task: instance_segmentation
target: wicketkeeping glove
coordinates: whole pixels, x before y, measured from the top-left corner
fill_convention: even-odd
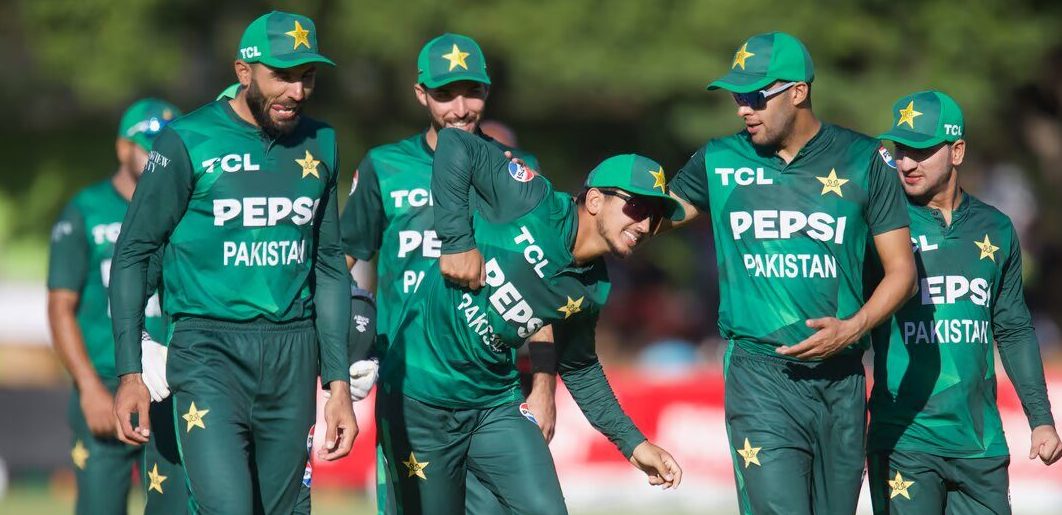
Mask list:
[[[168,352],[167,347],[155,342],[146,331],[142,331],[142,378],[149,391],[151,398],[154,402],[160,402],[171,394],[166,377],[166,364]]]
[[[358,361],[349,366],[350,394],[353,401],[359,401],[367,397],[378,377],[379,361],[375,358]]]

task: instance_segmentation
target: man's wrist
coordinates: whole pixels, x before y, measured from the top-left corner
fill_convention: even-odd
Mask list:
[[[345,381],[337,380],[329,382],[328,387],[333,396],[339,392],[343,392],[349,395],[349,382]]]
[[[128,373],[120,376],[119,380],[121,384],[130,383],[143,383],[142,374],[143,373],[137,372],[133,373]]]

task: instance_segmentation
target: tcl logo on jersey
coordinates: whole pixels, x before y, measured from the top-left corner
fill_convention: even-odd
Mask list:
[[[728,186],[732,176],[736,185],[745,186],[754,184],[761,185],[769,185],[774,184],[773,179],[765,177],[763,167],[758,167],[754,170],[748,167],[742,167],[740,168],[715,168],[715,173],[720,176],[722,186]]]
[[[933,276],[921,278],[919,286],[922,305],[947,304],[953,304],[968,297],[970,301],[977,305],[988,307],[991,294],[988,281],[982,278],[969,279],[965,276]]]
[[[407,205],[411,207],[433,206],[433,200],[429,190],[417,188],[410,190],[393,190],[390,195],[394,201],[394,208],[401,208]]]
[[[912,246],[914,252],[926,252],[938,249],[938,244],[930,244],[926,236],[924,235],[918,235],[917,237],[913,236],[911,238]]]
[[[205,173],[214,173],[216,166],[220,164],[220,169],[225,172],[256,171],[260,171],[260,165],[253,163],[250,154],[229,154],[224,156],[205,160],[200,164],[205,169]]]
[[[255,227],[274,226],[281,222],[289,219],[294,225],[305,225],[313,220],[319,201],[308,197],[299,197],[293,200],[282,197],[248,197],[240,199],[215,199],[213,202],[214,226],[223,226],[227,222],[236,218],[242,214],[242,223],[244,227]]]
[[[112,222],[114,223],[96,225],[92,227],[90,232],[92,233],[94,242],[98,245],[106,243],[115,243],[119,236],[121,228],[121,222]]]
[[[432,258],[439,258],[441,255],[441,240],[438,239],[436,231],[431,230],[422,232],[411,230],[399,231],[399,244],[397,257],[401,258],[405,257],[411,252],[419,248],[423,257]]]
[[[827,213],[817,212],[807,214],[797,211],[775,210],[755,210],[751,212],[745,211],[730,212],[730,221],[734,239],[739,241],[747,231],[751,229],[756,240],[789,239],[796,234],[804,234],[816,240],[827,242],[832,241],[838,245],[843,244],[847,216],[835,217]]]

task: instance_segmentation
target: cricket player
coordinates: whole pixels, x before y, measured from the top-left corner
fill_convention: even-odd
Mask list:
[[[751,36],[736,52],[729,73],[707,87],[731,92],[745,126],[738,134],[711,140],[695,153],[671,181],[672,194],[685,208],[683,224],[706,212],[713,226],[720,280],[719,330],[729,343],[725,361],[725,412],[742,514],[842,514],[855,512],[863,473],[866,389],[861,356],[867,344],[867,332],[884,320],[915,292],[915,269],[909,246],[908,219],[899,182],[884,149],[871,137],[820,121],[812,112],[813,63],[803,43],[789,34],[775,32]],[[864,304],[863,270],[868,245],[883,263],[884,277]]]
[[[56,352],[73,378],[75,386],[68,410],[74,441],[71,453],[78,489],[76,512],[80,514],[126,514],[132,467],[142,455],[140,450],[124,445],[114,438],[113,398],[118,382],[107,292],[114,246],[153,140],[166,125],[182,113],[173,104],[157,99],[143,99],[132,104],[121,117],[116,144],[119,166],[114,176],[81,190],[64,209],[52,232],[48,279],[48,315]],[[161,312],[157,297],[152,294],[143,313],[147,330],[160,339],[162,334]],[[153,356],[151,347],[144,355]]]
[[[353,267],[357,260],[369,260],[379,253],[377,272],[378,317],[376,346],[370,358],[367,348],[352,357],[351,388],[360,385],[367,394],[377,376],[378,358],[384,356],[409,307],[420,301],[419,287],[441,251],[435,229],[431,192],[432,168],[439,130],[453,127],[474,134],[500,149],[512,151],[537,170],[539,165],[534,156],[501,144],[483,134],[478,127],[491,89],[485,57],[478,43],[465,35],[446,33],[430,40],[419,52],[417,83],[412,87],[416,98],[430,115],[427,129],[400,141],[371,149],[357,167],[350,195],[341,217],[344,248],[348,266]],[[526,401],[548,440],[552,435],[556,414],[554,404],[556,357],[546,335],[539,335],[533,346],[533,387]],[[497,513],[502,509],[497,499],[470,473],[468,480],[467,510],[473,514]],[[382,462],[382,453],[378,450],[378,504],[380,513],[393,513]],[[352,313],[368,308],[369,295],[363,291],[354,291]]]
[[[998,347],[1003,366],[1014,384],[1032,430],[1029,459],[1040,458],[1047,466],[1059,460],[1062,450],[1050,408],[1039,347],[1023,296],[1021,246],[1009,217],[961,189],[958,171],[965,157],[964,117],[955,99],[940,91],[920,91],[900,98],[894,105],[892,128],[878,137],[896,144],[896,165],[907,199],[920,292],[873,333],[875,384],[870,399],[869,480],[875,514],[1010,514],[1008,468],[1010,457],[997,405],[993,342]]]
[[[325,406],[326,442],[318,457],[329,461],[347,455],[357,431],[349,395],[346,342],[349,320],[349,278],[342,260],[335,189],[338,167],[335,134],[329,126],[301,115],[302,107],[313,91],[318,63],[333,64],[319,53],[315,25],[305,16],[275,11],[257,18],[245,30],[233,65],[241,87],[235,99],[211,102],[167,127],[157,138],[116,247],[110,294],[121,382],[114,402],[119,437],[134,446],[149,441],[148,392],[142,381],[138,340],[147,261],[163,245],[164,310],[174,321],[166,368],[177,420],[177,433],[193,504],[203,514],[292,513],[296,506],[308,456],[306,442],[315,417],[315,386],[317,373],[332,395]],[[131,416],[135,413],[140,417],[135,428]]]
[[[382,363],[376,410],[391,480],[402,513],[463,514],[465,475],[473,472],[512,513],[563,514],[566,510],[553,462],[532,414],[524,407],[514,364],[515,350],[544,325],[551,325],[557,340],[560,373],[572,395],[594,427],[607,436],[633,464],[646,472],[652,485],[678,486],[682,472],[669,453],[648,442],[618,405],[595,354],[595,325],[610,288],[603,254],[625,257],[649,234],[661,217],[675,215],[678,205],[667,195],[663,169],[652,160],[631,154],[609,158],[592,171],[580,198],[556,191],[545,177],[508,159],[502,150],[477,136],[457,129],[443,129],[438,136],[431,183],[435,206],[435,226],[440,242],[440,268],[428,270],[419,289],[421,300],[407,310]]]

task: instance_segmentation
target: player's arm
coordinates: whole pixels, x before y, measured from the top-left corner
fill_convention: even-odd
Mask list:
[[[528,347],[532,377],[531,390],[527,398],[527,402],[547,442],[550,442],[555,432],[556,412],[555,394],[557,382],[556,378],[558,361],[553,326],[546,326],[537,331],[528,341]]]
[[[50,249],[48,279],[48,315],[54,348],[61,361],[70,374],[79,393],[81,408],[90,431],[98,436],[109,436],[114,434],[114,422],[112,413],[113,399],[110,392],[100,379],[88,355],[81,330],[76,318],[82,288],[86,279],[89,254],[83,219],[79,210],[74,204],[70,204],[64,210],[52,231]]]
[[[477,136],[455,129],[443,129],[439,134],[433,163],[432,186],[436,232],[441,242],[440,270],[447,279],[460,285],[476,289],[482,286],[484,277],[482,257],[476,249],[472,225],[472,207],[488,219],[497,222],[509,221],[525,214],[542,200],[549,190],[546,180],[538,175],[526,180],[512,176],[508,170],[510,161],[500,149]]]
[[[571,321],[554,323],[554,334],[560,344],[558,369],[566,387],[591,425],[610,440],[631,463],[647,474],[651,485],[662,485],[666,488],[678,487],[683,473],[674,458],[666,451],[648,441],[619,404],[601,366],[595,351],[595,328],[597,320],[597,314],[587,314]]]
[[[346,263],[348,270],[352,269],[358,260],[366,261],[371,259],[381,247],[383,228],[386,222],[381,192],[378,177],[370,155],[366,155],[355,171],[352,181],[352,188],[340,218],[343,249],[346,256]]]
[[[670,195],[678,201],[685,213],[683,220],[676,222],[672,221],[666,217],[662,220],[657,230],[657,234],[667,231],[673,228],[688,224],[698,217],[703,212],[707,212],[709,208],[709,198],[704,146],[692,155],[685,165],[679,170],[669,183]]]
[[[869,200],[864,214],[873,237],[873,245],[883,269],[884,276],[860,310],[849,318],[841,320],[835,317],[825,317],[807,320],[806,325],[817,332],[794,346],[781,346],[776,350],[781,354],[803,359],[823,359],[839,352],[858,340],[893,314],[917,291],[916,268],[910,242],[909,219],[907,212],[906,200],[895,169],[888,166],[879,155],[872,158],[869,174]]]
[[[1049,465],[1057,461],[1062,454],[1062,446],[1055,428],[1046,386],[1043,364],[1038,343],[1023,293],[1021,248],[1016,233],[1011,229],[1009,249],[1003,264],[999,291],[993,300],[992,311],[993,334],[999,349],[1002,364],[1015,388],[1032,431],[1032,443],[1029,459],[1040,458],[1044,463]]]
[[[118,438],[127,443],[137,445],[147,442],[150,424],[148,415],[149,393],[142,379],[141,342],[145,304],[149,296],[147,289],[149,264],[152,257],[163,245],[185,212],[193,189],[194,171],[183,142],[173,129],[165,129],[155,141],[149,161],[134,193],[131,204],[123,221],[122,230],[115,247],[109,288],[112,322],[116,347],[116,372],[121,378],[115,401]],[[134,431],[130,423],[130,416],[134,412],[139,414],[139,427]]]

